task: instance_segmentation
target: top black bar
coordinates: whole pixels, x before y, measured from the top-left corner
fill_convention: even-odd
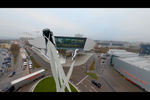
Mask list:
[[[143,1],[131,0],[130,1],[124,0],[125,1],[121,0],[117,0],[119,1],[113,0],[110,1],[106,0],[34,0],[30,1],[24,0],[25,1],[21,0],[12,0],[8,1],[4,0],[0,2],[0,7],[3,8],[149,8],[150,6],[150,2],[149,4],[148,0],[147,1],[141,0]]]

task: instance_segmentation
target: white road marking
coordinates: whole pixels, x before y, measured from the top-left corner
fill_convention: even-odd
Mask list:
[[[95,92],[99,92],[92,86],[91,87]]]
[[[78,85],[88,77],[88,75],[84,77],[81,81],[76,84],[77,85]]]

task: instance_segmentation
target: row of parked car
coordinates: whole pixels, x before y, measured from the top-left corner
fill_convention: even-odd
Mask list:
[[[5,59],[4,57],[4,62],[2,64],[3,66],[10,67],[11,59],[10,57],[6,57]]]
[[[28,64],[29,69],[32,69],[32,63],[31,59],[28,59],[28,63],[26,59],[23,63],[23,68],[24,70],[27,66]]]

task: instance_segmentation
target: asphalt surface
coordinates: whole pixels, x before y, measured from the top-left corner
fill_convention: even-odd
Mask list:
[[[114,69],[113,67],[108,65],[106,62],[103,67],[100,61],[101,61],[97,54],[95,54],[85,65],[74,68],[72,75],[72,79],[71,82],[74,83],[81,92],[145,92],[140,88],[131,83],[124,78],[123,78],[121,74]],[[96,87],[95,85],[91,83],[91,80],[95,80],[90,76],[86,75],[85,73],[91,64],[92,64],[93,60],[95,60],[95,70],[93,71],[87,71],[89,72],[96,73],[98,77],[97,82],[98,82],[103,86],[100,88]]]

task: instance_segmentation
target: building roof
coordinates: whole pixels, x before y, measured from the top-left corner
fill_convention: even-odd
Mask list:
[[[150,71],[150,56],[148,57],[140,56],[136,56],[138,57],[131,57],[121,58],[117,58],[119,59],[130,64],[135,66],[136,67],[146,70]]]
[[[45,69],[41,69],[41,70],[35,72],[22,77],[15,80],[10,83],[13,85],[19,82],[31,77],[45,71]]]
[[[150,71],[150,56],[139,56],[138,54],[130,52],[125,51],[127,50],[122,50],[114,49],[116,50],[111,50],[108,52],[112,55],[114,55],[118,57],[118,59],[119,59],[131,65],[135,65],[133,66],[146,70]]]
[[[125,50],[114,49],[110,49],[108,52],[108,54],[114,55],[120,57],[136,57],[140,54],[129,52],[128,52]]]

